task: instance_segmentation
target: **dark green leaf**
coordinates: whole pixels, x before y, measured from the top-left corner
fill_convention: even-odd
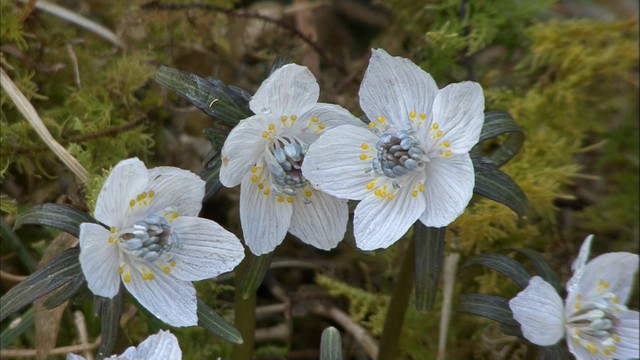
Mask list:
[[[472,156],[472,161],[474,166],[475,180],[474,192],[478,194],[507,206],[515,212],[520,217],[524,216],[528,207],[528,201],[525,194],[515,182],[505,173],[500,170],[489,158]]]
[[[242,276],[241,289],[242,298],[247,299],[253,294],[255,293],[262,282],[266,273],[269,269],[274,253],[272,253],[256,256],[250,253],[245,259],[248,263],[248,264],[241,276]]]
[[[55,258],[23,281],[8,291],[0,300],[0,307],[2,310],[0,321],[4,319],[13,312],[17,311],[45,295],[78,278],[83,276],[78,257],[80,251],[78,247],[74,247],[66,250],[61,253]]]
[[[221,339],[234,344],[242,344],[243,340],[239,331],[225,320],[225,319],[216,313],[202,301],[198,299],[197,311],[198,317],[198,324],[206,329]]]
[[[340,332],[336,328],[332,327],[327,327],[323,332],[321,336],[320,355],[320,360],[343,360],[342,352],[341,337]]]
[[[250,117],[253,113],[248,106],[249,95],[245,91],[238,88],[228,86],[218,79],[212,78],[205,79],[196,75],[163,66],[156,72],[156,81],[165,87],[190,101],[193,104],[208,115],[217,119],[228,126],[234,127],[240,120]]]
[[[538,252],[530,249],[522,248],[516,249],[506,249],[500,252],[515,252],[521,254],[527,258],[531,263],[535,270],[537,275],[552,285],[561,296],[563,294],[564,290],[560,283],[558,276],[555,271],[553,271],[551,267],[544,257]]]
[[[78,276],[62,286],[51,296],[42,304],[47,309],[52,309],[58,307],[66,301],[75,296],[82,287],[86,285],[86,279],[82,276]]]
[[[490,111],[485,113],[485,119],[478,144],[479,144],[472,152],[478,152],[482,142],[488,139],[496,137],[503,134],[507,134],[507,136],[501,145],[490,154],[488,156],[498,168],[508,162],[520,149],[524,141],[524,132],[515,122],[509,113],[497,110],[499,111]]]
[[[567,352],[562,344],[563,342],[550,346],[542,347],[544,346],[536,346],[538,349],[538,359],[566,360],[569,359]]]
[[[26,311],[22,314],[19,321],[14,320],[9,326],[0,333],[0,350],[10,345],[12,341],[20,336],[29,329],[34,327],[35,319],[35,312],[33,306]]]
[[[69,206],[50,203],[48,204],[36,205],[21,213],[17,216],[14,228],[19,228],[23,225],[28,224],[32,224],[43,225],[51,227],[67,232],[75,237],[79,237],[79,228],[81,223],[97,223],[99,222],[88,214],[77,209]]]
[[[211,151],[206,161],[203,169],[200,174],[200,176],[205,182],[205,194],[204,198],[207,199],[214,195],[221,189],[222,185],[219,179],[220,169],[222,163],[220,153],[219,151]]]
[[[0,217],[0,227],[2,235],[2,239],[7,241],[12,250],[16,252],[22,264],[24,264],[30,272],[36,271],[37,267],[37,262],[31,255],[25,245],[10,228],[8,224],[5,221],[4,217]]]
[[[524,266],[515,260],[504,255],[493,253],[495,254],[483,254],[469,258],[462,266],[461,270],[474,265],[480,265],[496,271],[510,278],[511,279],[522,288],[528,286],[531,275],[529,274]]]
[[[283,56],[277,56],[274,60],[271,66],[269,73],[270,76],[274,71],[287,64],[292,63],[292,61],[290,58]]]
[[[95,296],[94,301],[96,312],[100,315],[101,331],[101,339],[97,354],[97,359],[100,360],[112,354],[116,343],[120,327],[120,320],[122,312],[124,291],[121,286],[117,295],[110,299]]]
[[[426,227],[418,220],[413,227],[414,234],[415,258],[415,277],[416,307],[418,311],[429,311],[433,306],[438,285],[439,276],[442,264],[446,227],[440,228]]]
[[[503,334],[521,336],[521,332],[519,324],[513,318],[513,314],[509,306],[508,299],[496,296],[484,294],[461,294],[458,303],[458,311],[485,317],[491,319],[500,323]]]

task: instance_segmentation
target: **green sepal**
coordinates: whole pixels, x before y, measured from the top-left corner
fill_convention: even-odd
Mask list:
[[[564,289],[560,283],[557,273],[553,271],[551,267],[544,257],[538,252],[534,250],[525,248],[518,248],[516,249],[506,249],[499,251],[505,253],[517,253],[523,255],[531,264],[536,272],[536,274],[555,288],[559,295],[563,295]]]
[[[50,262],[35,272],[23,281],[9,290],[0,300],[0,308],[2,309],[0,321],[5,319],[9,315],[32,303],[36,300],[70,282],[74,281],[79,277],[84,277],[79,262],[79,246],[65,250],[61,253]]]
[[[504,334],[509,335],[522,336],[519,323],[513,319],[513,314],[508,304],[509,299],[497,296],[484,294],[461,294],[458,301],[457,311],[485,317],[495,321],[499,323]]]
[[[100,223],[88,214],[70,206],[51,203],[48,204],[36,205],[19,214],[16,218],[14,230],[26,224],[32,224],[49,226],[63,231],[77,238],[79,237],[79,228],[81,223]]]
[[[475,179],[474,193],[481,195],[487,198],[505,205],[514,211],[520,217],[524,216],[528,207],[528,201],[525,194],[509,175],[503,172],[494,164],[490,158],[471,155],[472,162],[474,167]]]
[[[471,266],[478,265],[483,266],[498,272],[510,278],[518,285],[522,288],[524,288],[528,286],[531,276],[523,265],[517,261],[504,255],[493,253],[491,254],[482,254],[470,258],[462,265],[461,270],[462,270]]]
[[[342,360],[343,358],[340,332],[336,328],[332,327],[328,327],[323,331],[321,336],[320,353],[320,360]]]
[[[498,168],[507,163],[520,149],[524,141],[524,132],[515,122],[509,113],[499,110],[494,111],[489,111],[485,113],[485,118],[478,143],[472,150],[472,153],[481,153],[481,144],[486,140],[505,134],[507,135],[502,144],[488,154],[483,154],[491,159]]]
[[[112,299],[96,296],[94,298],[94,311],[100,316],[101,332],[101,341],[96,356],[98,360],[104,359],[112,354],[117,340],[120,327],[120,320],[122,313],[124,293],[122,286],[121,285],[118,293]]]
[[[163,66],[156,73],[155,79],[160,84],[168,89],[185,98],[198,108],[210,116],[215,118],[224,124],[233,127],[241,120],[250,117],[253,113],[248,106],[250,95],[245,91],[239,88],[227,85],[219,79],[213,78],[204,79],[194,74]]]
[[[20,336],[25,332],[34,327],[35,321],[35,311],[33,307],[31,307],[21,315],[20,322],[11,326],[7,326],[0,334],[0,349],[3,349],[10,345],[14,340]]]
[[[198,299],[197,307],[198,325],[206,329],[219,338],[233,344],[242,344],[243,340],[239,331],[222,317],[215,312],[201,300]]]
[[[248,299],[251,295],[255,293],[262,282],[266,274],[270,267],[274,252],[258,256],[251,253],[244,259],[249,263],[243,272],[242,271],[241,294],[243,299]]]
[[[439,228],[427,227],[423,225],[419,220],[413,225],[413,230],[415,253],[414,259],[415,273],[415,278],[416,310],[424,312],[428,311],[433,307],[437,291],[439,276],[442,264],[446,227]]]

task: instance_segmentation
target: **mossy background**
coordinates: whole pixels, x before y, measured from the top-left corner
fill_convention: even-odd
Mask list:
[[[570,264],[586,234],[596,234],[592,255],[615,251],[638,253],[639,228],[638,79],[638,2],[630,1],[567,0],[563,1],[355,0],[330,2],[206,0],[207,9],[199,8],[163,10],[140,1],[114,2],[101,0],[56,2],[112,30],[120,39],[121,47],[65,20],[34,8],[28,3],[1,0],[0,65],[32,103],[55,138],[72,153],[93,176],[86,188],[56,159],[16,109],[3,89],[0,98],[1,111],[0,166],[3,228],[10,229],[17,212],[31,205],[51,202],[68,203],[90,212],[105,171],[120,160],[137,155],[150,166],[171,165],[199,172],[210,146],[201,133],[215,121],[158,85],[152,78],[162,64],[205,77],[214,76],[254,93],[278,54],[309,67],[319,79],[322,101],[337,103],[359,115],[357,92],[372,47],[381,47],[393,54],[408,57],[432,74],[440,86],[470,78],[483,84],[488,109],[508,110],[527,135],[520,153],[502,168],[521,186],[530,201],[527,216],[521,220],[507,207],[478,197],[447,232],[447,252],[459,252],[463,257],[515,247],[528,247],[542,252],[565,282],[570,275]],[[277,250],[273,268],[258,293],[258,359],[317,359],[321,330],[335,323],[317,313],[315,304],[340,307],[375,338],[380,336],[386,308],[406,240],[389,249],[366,254],[356,250],[349,237],[332,252],[319,252],[290,237]],[[494,322],[454,312],[448,339],[449,359],[525,359],[533,356],[516,338],[503,336]],[[408,309],[399,359],[436,359],[440,303],[428,315]],[[18,230],[19,249],[3,236],[0,263],[3,274],[29,275],[30,269],[16,253],[23,249],[38,261],[58,233],[40,228],[28,227]],[[185,360],[228,357],[231,347],[200,328],[171,330],[178,336]],[[472,268],[460,273],[455,293],[479,292],[511,297],[519,290],[507,280],[493,272]],[[224,189],[204,204],[203,214],[240,235],[236,189]],[[128,315],[117,348],[118,353],[156,331],[160,325],[128,298]],[[232,275],[197,284],[199,296],[223,314],[233,315]],[[62,317],[57,347],[78,343],[78,334],[73,331],[73,310],[84,312],[92,341],[99,335],[99,322],[88,303],[69,306]],[[2,349],[35,349],[34,327]],[[365,359],[357,342],[343,332],[346,359]],[[241,12],[258,13],[278,20],[274,23],[240,16]],[[3,294],[17,282],[3,275],[1,282]],[[297,34],[305,34],[318,45],[315,50]],[[638,309],[637,294],[629,306]]]

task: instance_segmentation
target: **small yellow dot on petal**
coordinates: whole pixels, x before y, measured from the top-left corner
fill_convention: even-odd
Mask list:
[[[170,267],[166,266],[162,268],[163,272],[167,274],[169,274],[171,271]]]
[[[134,207],[135,203],[135,200],[131,199],[133,200],[130,200],[129,205],[130,207]]]
[[[320,130],[323,130],[327,127],[323,124],[321,122],[318,126],[319,131]]]
[[[369,157],[370,159],[370,156],[366,154],[361,154],[359,157],[359,159],[363,161],[368,159]]]
[[[129,283],[131,280],[131,275],[132,274],[128,273],[124,275],[123,279],[125,283]]]
[[[277,197],[277,201],[280,203],[284,202],[284,197],[281,195]]]
[[[170,263],[169,262],[170,266],[175,267],[176,265],[176,261],[174,261],[176,260],[172,261]]]
[[[416,117],[416,113],[415,111],[411,111],[410,113],[409,111],[409,117],[413,119],[414,118]]]
[[[297,120],[297,116],[295,115],[291,115],[290,119],[291,119],[292,122],[295,122]]]
[[[286,199],[288,203],[292,203],[294,202],[294,198],[292,196],[288,196],[287,199]]]
[[[268,138],[269,136],[268,132],[266,131],[265,130],[262,134],[263,139],[264,138]]]
[[[369,149],[370,148],[368,144],[364,143],[362,143],[361,146],[362,149],[365,150]]]
[[[424,120],[422,121],[426,120],[426,115],[425,113],[421,113],[419,116],[421,120]],[[433,124],[436,126],[437,126],[437,123]],[[433,127],[436,128],[437,130],[437,127]]]
[[[436,122],[434,122],[432,126],[433,129],[435,130],[439,129],[439,124]],[[421,114],[420,117],[423,118],[423,115],[425,114]],[[426,116],[425,117],[426,119]]]
[[[110,232],[112,233],[116,233],[117,231],[116,227],[112,227],[114,226],[110,227]]]
[[[283,123],[287,121],[287,116],[283,115],[281,118],[281,120]],[[271,128],[270,126],[270,130],[272,130]]]
[[[377,119],[378,122],[382,124],[385,124],[386,122],[385,118],[382,116],[378,116]]]
[[[109,235],[108,242],[112,244],[117,240],[113,237],[111,236],[110,236]]]
[[[368,128],[370,128],[370,129],[375,127],[377,125],[373,122],[371,122],[368,124]]]
[[[307,197],[311,197],[312,195],[312,191],[307,189],[308,190],[304,190],[304,195]]]
[[[152,198],[155,196],[155,192],[153,191],[149,191],[148,194],[149,197]]]
[[[268,188],[264,190],[263,193],[265,196],[269,195],[271,191],[270,190],[269,188]]]
[[[314,123],[319,121],[318,117],[314,116],[311,118],[311,122],[315,122]]]
[[[596,347],[593,343],[589,342],[587,342],[585,347],[589,352],[593,354],[597,354],[598,352],[597,348]]]
[[[259,179],[258,175],[252,175],[251,177],[251,181],[255,183],[256,181],[257,183],[258,177]]]
[[[269,124],[268,126],[268,130],[271,131],[275,130],[275,125],[273,124]]]

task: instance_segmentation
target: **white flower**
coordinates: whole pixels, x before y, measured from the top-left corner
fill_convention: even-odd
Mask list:
[[[106,360],[180,360],[183,356],[176,337],[170,332],[161,330],[158,334],[152,335],[139,344],[137,348],[132,346],[126,349],[122,355],[115,355],[111,356]],[[71,353],[67,355],[67,360],[85,360],[84,357]]]
[[[478,141],[484,118],[484,101],[482,89],[476,82],[464,82],[450,85],[439,90],[430,75],[408,60],[400,57],[392,57],[383,50],[374,50],[359,92],[361,107],[371,121],[369,129],[353,126],[344,126],[328,131],[310,147],[302,170],[313,186],[334,196],[361,201],[355,210],[354,229],[357,247],[366,250],[388,247],[401,237],[417,219],[429,227],[445,227],[462,213],[472,197],[474,185],[474,169],[468,152]]]
[[[639,333],[640,318],[637,311],[628,310],[624,304],[628,300],[638,266],[638,256],[630,253],[620,252],[603,254],[586,263],[593,235],[589,236],[583,243],[578,257],[572,266],[574,274],[567,284],[567,298],[565,304],[552,286],[538,276],[534,276],[527,287],[509,302],[515,320],[520,323],[524,337],[535,344],[543,346],[553,345],[566,335],[569,349],[577,359],[629,359],[638,357],[640,340]]]
[[[232,270],[244,257],[243,247],[237,237],[212,221],[197,217],[201,207],[205,184],[200,178],[191,172],[172,167],[159,167],[148,170],[140,160],[132,158],[120,162],[113,168],[98,197],[94,215],[97,220],[110,227],[110,230],[93,223],[83,223],[80,227],[80,263],[90,290],[96,295],[111,298],[118,293],[121,279],[129,292],[148,310],[165,323],[175,326],[189,326],[197,324],[197,306],[195,290],[190,281],[212,278],[222,273]]]
[[[300,169],[305,159],[307,149],[325,130],[342,124],[363,124],[346,110],[337,105],[318,103],[319,87],[314,77],[306,67],[290,64],[275,71],[264,81],[251,100],[249,105],[255,115],[242,121],[231,131],[222,149],[222,166],[220,172],[220,181],[227,187],[241,185],[240,200],[240,216],[245,242],[253,254],[260,255],[272,252],[283,240],[288,231],[306,243],[325,250],[335,247],[345,233],[348,216],[346,201],[335,198],[311,187]]]

